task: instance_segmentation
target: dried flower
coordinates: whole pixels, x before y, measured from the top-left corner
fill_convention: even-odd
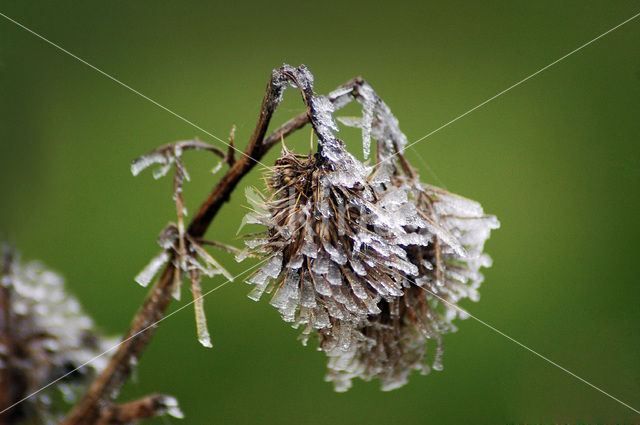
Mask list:
[[[66,292],[62,278],[36,262],[21,264],[13,251],[5,246],[2,262],[2,278],[0,289],[0,384],[3,409],[21,400],[68,373],[75,371],[54,385],[62,394],[67,402],[73,401],[88,377],[102,370],[108,361],[108,356],[98,356],[116,344],[115,339],[105,339],[95,331],[92,320],[82,312],[78,301]],[[36,394],[6,412],[11,423],[22,421],[38,421],[57,424],[60,419],[51,408],[51,391],[43,391]]]
[[[256,286],[249,296],[257,301],[265,291],[274,293],[270,303],[279,309],[284,320],[305,327],[303,334],[308,336],[314,329],[323,330],[326,349],[337,346],[346,351],[358,340],[360,333],[353,331],[367,322],[367,316],[380,314],[378,303],[382,300],[390,301],[403,295],[402,284],[406,276],[417,276],[417,267],[408,261],[407,255],[400,245],[408,235],[405,228],[416,220],[416,209],[404,209],[395,192],[379,197],[374,187],[377,183],[368,168],[349,153],[341,140],[333,135],[337,128],[332,116],[334,108],[328,98],[313,93],[313,77],[305,66],[296,68],[286,65],[274,72],[272,79],[282,91],[289,80],[300,89],[306,102],[311,123],[318,138],[318,153],[307,156],[295,155],[283,146],[282,154],[266,178],[269,194],[265,196],[251,193],[249,197],[253,209],[244,222],[262,224],[267,230],[246,242],[251,252],[268,258],[266,264],[247,280]]]
[[[349,185],[342,182],[330,162],[320,155],[308,156],[295,155],[285,148],[272,171],[267,177],[269,196],[250,196],[254,211],[249,214],[245,221],[265,225],[267,229],[246,242],[253,254],[260,254],[270,259],[248,281],[256,286],[249,296],[257,301],[265,290],[274,293],[270,303],[279,310],[285,321],[306,325],[307,334],[313,329],[331,329],[324,333],[346,351],[352,343],[352,328],[361,325],[369,315],[379,314],[380,310],[377,305],[381,299],[391,300],[402,295],[402,282],[405,275],[416,275],[418,269],[408,261],[406,252],[396,244],[406,233],[391,212],[379,206],[380,200],[368,182]]]
[[[418,175],[403,154],[407,140],[391,111],[364,80],[359,79],[332,92],[327,98],[313,94],[313,77],[305,67],[294,68],[286,65],[271,77],[277,81],[291,80],[303,93],[311,122],[318,137],[318,153],[314,156],[298,156],[285,149],[267,178],[269,192],[267,196],[250,193],[253,210],[244,221],[264,225],[267,230],[246,243],[254,252],[270,259],[249,281],[257,286],[249,296],[257,300],[265,290],[274,293],[271,303],[278,308],[285,320],[306,325],[303,334],[308,336],[315,328],[321,350],[329,357],[327,380],[333,381],[337,390],[346,390],[355,376],[367,380],[379,378],[385,390],[403,386],[412,370],[442,369],[442,335],[455,329],[451,321],[461,314],[456,304],[462,298],[478,299],[477,289],[482,280],[479,267],[490,265],[490,258],[481,252],[490,230],[499,227],[495,217],[485,215],[478,203],[420,182]],[[354,99],[363,105],[362,118],[340,117],[342,124],[361,128],[364,157],[369,157],[371,138],[376,142],[375,167],[370,169],[353,157],[333,134],[337,129],[332,116],[334,109],[343,106]],[[435,340],[434,354],[427,357],[427,341]]]

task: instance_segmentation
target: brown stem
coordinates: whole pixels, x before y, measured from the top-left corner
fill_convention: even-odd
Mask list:
[[[103,406],[109,404],[130,374],[133,365],[139,357],[152,336],[157,321],[161,319],[171,300],[172,288],[176,270],[171,260],[160,277],[151,289],[133,320],[128,332],[107,366],[93,382],[85,395],[76,405],[61,425],[86,425],[95,424],[102,412]],[[267,128],[277,106],[283,88],[281,84],[275,81],[273,75],[268,84],[256,126],[243,155],[237,159],[213,189],[194,217],[187,230],[187,234],[194,238],[201,238],[224,203],[228,201],[231,194],[237,185],[278,141],[306,125],[309,121],[308,112],[303,113],[288,121],[265,138]],[[355,79],[343,85],[349,86],[354,84]],[[335,103],[338,99],[329,99]]]
[[[143,419],[159,416],[167,413],[168,409],[174,408],[166,403],[173,398],[159,394],[154,394],[138,400],[121,404],[111,405],[104,409],[95,425],[124,425],[133,424]]]

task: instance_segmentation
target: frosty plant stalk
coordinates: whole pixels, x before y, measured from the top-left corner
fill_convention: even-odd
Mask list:
[[[479,270],[492,264],[482,245],[499,223],[476,202],[423,183],[403,151],[407,141],[391,111],[366,81],[357,77],[325,96],[314,93],[314,75],[303,65],[296,67],[285,65],[272,72],[254,130],[242,155],[235,157],[234,128],[226,152],[196,139],[167,144],[135,160],[130,168],[135,176],[149,166],[155,166],[154,177],[159,178],[173,170],[172,198],[176,208],[176,217],[158,236],[160,251],[134,280],[151,289],[118,348],[62,424],[131,423],[145,417],[126,414],[153,405],[153,399],[142,400],[135,406],[115,403],[117,395],[173,298],[179,298],[183,281],[188,279],[193,299],[198,340],[205,346],[212,346],[202,299],[203,278],[221,274],[229,281],[233,280],[223,265],[232,253],[239,262],[251,257],[260,259],[259,268],[245,280],[254,287],[248,296],[256,301],[266,296],[285,321],[300,329],[303,343],[313,338],[329,360],[326,381],[331,381],[338,392],[349,388],[354,378],[379,380],[384,391],[404,385],[412,371],[442,370],[443,335],[455,330],[456,306],[461,299],[477,300],[482,276]],[[281,156],[265,172],[265,188],[245,188],[250,211],[239,225],[250,227],[243,250],[204,238],[209,226],[242,180],[274,145],[281,149]],[[214,171],[227,168],[188,224],[182,190],[189,177],[182,156],[186,150],[208,151],[221,158]],[[306,110],[266,136],[272,116],[288,86],[299,89]],[[334,113],[353,100],[363,105],[361,117],[337,117],[339,123],[361,129],[361,140],[340,140]],[[297,155],[286,147],[283,139],[310,122],[313,129],[312,152]],[[221,248],[214,259],[206,247]],[[365,163],[350,152],[362,152]]]

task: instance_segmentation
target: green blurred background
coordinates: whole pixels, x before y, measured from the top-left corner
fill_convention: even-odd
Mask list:
[[[486,273],[481,302],[462,304],[473,314],[624,401],[640,409],[640,289],[637,279],[640,200],[640,17],[416,145],[408,154],[426,181],[478,200],[503,223],[485,246],[495,263]],[[316,77],[316,90],[324,94],[357,74],[366,78],[392,109],[412,142],[640,11],[637,1],[395,2],[277,2],[1,2],[1,11],[221,138],[236,124],[238,145],[243,147],[251,133],[271,70],[284,62],[308,65]],[[155,182],[148,172],[134,179],[129,172],[129,161],[161,144],[197,136],[214,144],[215,140],[0,17],[0,234],[20,248],[25,258],[38,258],[59,271],[102,329],[110,333],[124,332],[146,292],[132,278],[158,252],[155,237],[174,216],[168,179]],[[338,395],[324,379],[325,355],[300,345],[293,331],[265,301],[256,304],[245,297],[250,288],[239,280],[207,296],[205,304],[215,348],[205,350],[196,340],[192,308],[187,308],[161,323],[139,366],[136,380],[125,387],[122,400],[160,391],[179,397],[186,419],[167,423],[210,424],[360,424],[638,423],[640,416],[471,319],[459,323],[459,332],[446,337],[445,369],[425,377],[414,375],[407,386],[392,392],[380,392],[377,383],[356,382],[352,391]],[[191,153],[186,158],[193,180],[185,189],[191,213],[220,176],[210,174],[214,157]],[[241,245],[234,237],[245,202],[239,189],[208,232],[210,239]],[[275,119],[276,125],[303,110],[298,94],[290,89]],[[249,267],[220,252],[215,255],[234,275]],[[287,142],[302,151],[309,142],[306,129]],[[358,133],[344,131],[355,152],[361,152]],[[260,170],[255,170],[241,185],[259,184]],[[205,282],[205,291],[224,282],[220,277]],[[273,163],[275,151],[264,162]]]

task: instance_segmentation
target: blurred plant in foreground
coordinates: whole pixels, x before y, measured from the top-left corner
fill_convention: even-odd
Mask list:
[[[0,401],[0,411],[16,404],[13,408],[0,415],[0,423],[47,424],[57,424],[62,420],[63,406],[73,403],[94,377],[105,368],[109,359],[105,354],[117,344],[117,338],[106,338],[97,332],[91,319],[83,313],[77,300],[66,292],[63,280],[60,276],[37,262],[21,263],[17,252],[7,246],[3,246],[0,276]],[[169,396],[154,396],[157,403],[174,406],[170,413],[178,412],[176,403]],[[124,424],[140,418],[134,415],[125,422],[102,418],[98,423]],[[154,415],[164,413],[159,406],[153,410]],[[110,415],[117,410],[114,406],[109,409]]]

